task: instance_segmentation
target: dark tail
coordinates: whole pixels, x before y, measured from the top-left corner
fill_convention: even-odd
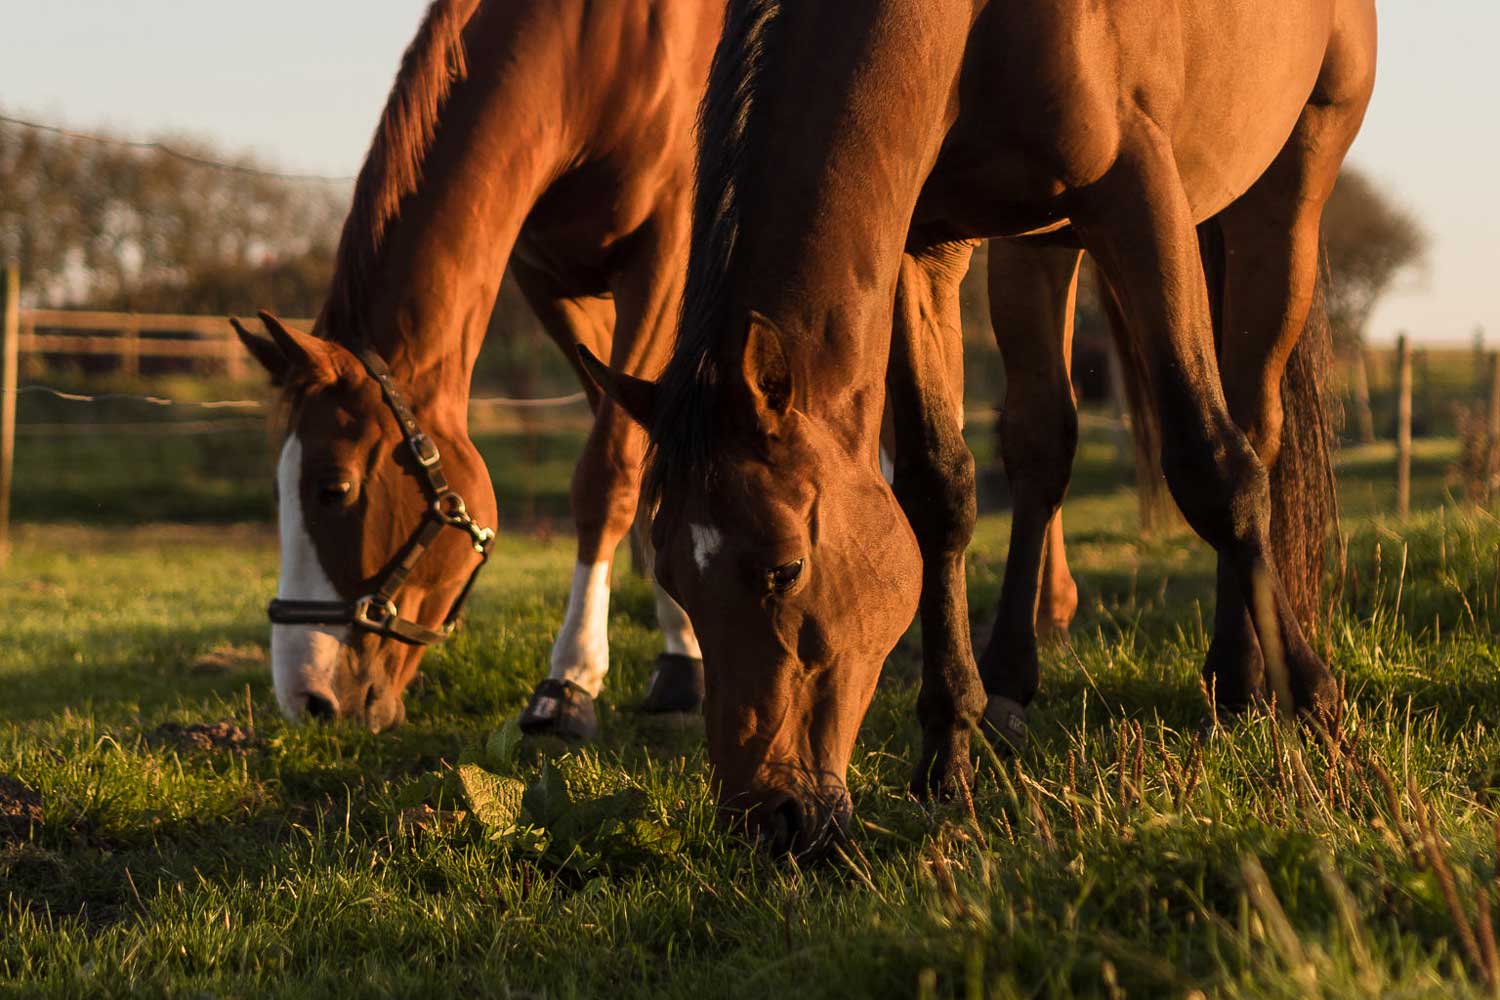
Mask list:
[[[1281,450],[1270,477],[1273,552],[1285,589],[1301,625],[1310,635],[1317,633],[1323,610],[1323,590],[1329,532],[1338,533],[1338,512],[1333,461],[1337,430],[1341,417],[1337,394],[1330,391],[1334,357],[1331,333],[1324,306],[1325,271],[1321,269],[1305,328],[1290,356],[1282,380],[1283,425]]]
[[[1136,501],[1142,535],[1156,535],[1180,523],[1178,508],[1161,470],[1161,421],[1145,362],[1131,341],[1119,301],[1100,268],[1095,267],[1095,296],[1109,324],[1110,334],[1121,369],[1121,386],[1125,391],[1125,408],[1130,416],[1131,437],[1136,443]]]
[[[1128,335],[1118,301],[1099,268],[1095,268],[1097,300],[1107,319],[1120,372],[1134,445],[1139,524],[1143,536],[1155,535],[1171,527],[1177,521],[1177,510],[1160,467],[1161,433],[1158,413],[1151,393],[1145,364]]]

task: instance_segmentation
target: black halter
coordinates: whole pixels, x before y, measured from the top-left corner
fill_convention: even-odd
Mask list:
[[[480,570],[486,562],[495,534],[492,529],[478,525],[468,513],[463,498],[449,487],[442,469],[439,452],[432,440],[420,429],[411,410],[397,390],[385,362],[372,348],[361,346],[352,351],[379,385],[386,403],[393,414],[415,459],[430,500],[424,519],[398,561],[388,569],[374,592],[352,601],[289,600],[277,598],[270,601],[267,614],[273,624],[312,625],[348,625],[421,646],[441,642],[452,633]],[[394,599],[403,583],[445,526],[466,531],[480,559],[437,630],[401,617]]]

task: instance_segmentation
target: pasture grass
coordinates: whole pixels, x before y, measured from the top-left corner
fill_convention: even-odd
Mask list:
[[[658,647],[646,583],[617,573],[602,744],[574,752],[517,744],[508,725],[541,673],[563,608],[572,556],[567,540],[510,534],[501,542],[459,638],[429,653],[403,730],[375,737],[350,727],[293,728],[278,718],[264,657],[263,603],[274,587],[276,556],[268,527],[26,525],[0,584],[0,771],[34,791],[41,819],[0,816],[0,989],[25,995],[718,997],[927,996],[1480,996],[1494,992],[1500,745],[1500,521],[1444,502],[1443,472],[1452,445],[1431,443],[1418,453],[1416,515],[1404,525],[1387,518],[1389,459],[1377,448],[1345,456],[1346,549],[1321,641],[1349,691],[1353,744],[1337,747],[1261,716],[1197,737],[1205,703],[1196,680],[1212,612],[1210,555],[1190,537],[1136,538],[1133,495],[1111,483],[1112,451],[1090,442],[1066,519],[1083,600],[1070,645],[1048,648],[1030,748],[1013,761],[982,754],[973,805],[918,803],[907,796],[915,734],[916,635],[907,635],[888,663],[849,775],[858,819],[842,852],[806,868],[761,857],[714,827],[700,727],[649,722],[632,713]],[[977,636],[982,640],[1003,569],[1007,518],[982,517],[969,568]],[[224,721],[240,741],[181,741],[172,727]],[[527,787],[524,810],[504,797]]]

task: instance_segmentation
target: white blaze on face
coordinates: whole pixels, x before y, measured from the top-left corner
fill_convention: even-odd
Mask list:
[[[597,697],[608,669],[607,621],[610,589],[609,584],[609,562],[590,564],[576,563],[567,609],[563,624],[552,650],[550,677],[569,681],[579,686],[592,697]]]
[[[271,655],[274,685],[283,712],[294,719],[304,711],[308,694],[316,694],[336,706],[332,682],[341,647],[349,638],[350,626],[271,625]],[[310,600],[341,600],[322,566],[306,526],[300,492],[302,445],[294,433],[286,440],[277,470],[281,563],[278,596],[283,599]]]
[[[720,531],[713,526],[694,523],[690,523],[689,526],[693,549],[694,560],[700,571],[706,571],[708,564],[721,548],[723,539]]]

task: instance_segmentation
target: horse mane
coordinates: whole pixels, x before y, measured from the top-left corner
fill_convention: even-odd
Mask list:
[[[754,104],[771,28],[781,9],[781,0],[730,0],[699,112],[699,140],[689,259],[677,344],[659,383],[647,462],[647,493],[653,503],[658,500],[665,482],[699,474],[705,483],[711,476],[716,456],[718,399],[724,383],[718,353],[729,330],[728,276],[739,234],[742,209],[740,177],[754,115]]]
[[[343,343],[364,337],[364,312],[381,263],[387,231],[399,216],[403,200],[415,193],[421,180],[424,164],[435,139],[440,114],[454,84],[468,76],[462,32],[480,0],[434,0],[407,50],[365,160],[355,183],[351,207],[341,233],[330,292],[317,325],[321,335]]]

